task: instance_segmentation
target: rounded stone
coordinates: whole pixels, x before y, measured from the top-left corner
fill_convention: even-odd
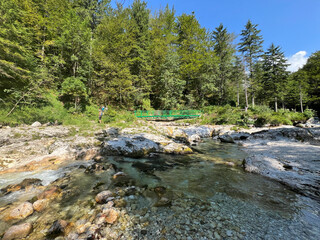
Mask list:
[[[110,224],[113,224],[118,218],[119,214],[116,210],[112,209],[110,209],[107,214],[106,218],[106,222]]]
[[[32,224],[30,223],[23,223],[25,224],[15,225],[13,226],[8,229],[5,233],[2,239],[3,240],[8,240],[24,238],[28,236],[31,233],[32,229]]]
[[[107,202],[107,199],[113,196],[113,193],[111,191],[107,190],[106,191],[100,192],[100,193],[96,195],[95,200],[98,203],[102,204]]]
[[[46,199],[40,199],[33,203],[33,207],[35,211],[39,212],[43,210],[48,206],[48,202],[50,202]]]
[[[12,219],[23,219],[27,217],[32,214],[34,210],[33,209],[33,205],[29,202],[24,202],[17,207],[12,210],[9,215],[9,220]]]

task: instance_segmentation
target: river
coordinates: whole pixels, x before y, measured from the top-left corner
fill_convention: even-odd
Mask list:
[[[56,171],[41,171],[0,176],[0,189],[9,184],[17,183],[27,177],[40,178],[45,186],[54,180],[57,185],[63,186],[64,198],[54,201],[46,211],[29,216],[25,221],[37,223],[28,239],[46,239],[43,233],[55,219],[64,219],[71,222],[76,222],[93,214],[95,206],[92,200],[97,193],[107,188],[115,192],[134,186],[138,189],[134,194],[118,195],[117,198],[125,199],[126,205],[122,207],[132,225],[121,221],[113,226],[108,226],[118,239],[212,239],[216,238],[229,239],[319,239],[320,233],[320,206],[318,202],[294,192],[285,186],[277,182],[258,175],[245,172],[241,166],[242,161],[246,156],[239,145],[207,140],[193,148],[196,152],[191,155],[157,155],[152,158],[144,159],[136,159],[121,157],[109,157],[100,162],[100,166],[105,166],[103,171],[88,171],[88,166],[94,162],[74,162]],[[1,195],[0,202],[0,209],[10,203],[30,200],[39,192],[29,192],[19,191],[5,196]],[[125,173],[129,180],[122,183],[113,181],[110,166]],[[1,221],[0,226],[0,233],[5,231],[13,222]]]

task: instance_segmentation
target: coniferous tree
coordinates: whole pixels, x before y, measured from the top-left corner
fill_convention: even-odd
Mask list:
[[[213,81],[205,81],[213,77],[204,74],[212,73],[212,71],[208,71],[207,67],[211,67],[206,61],[208,60],[210,55],[210,51],[208,35],[205,29],[201,27],[194,14],[190,15],[182,14],[178,19],[178,52],[181,58],[181,65],[180,70],[181,74],[181,78],[186,81],[186,87],[184,91],[185,100],[187,104],[191,107],[195,107],[203,105],[205,101],[203,97],[204,93],[204,84]]]
[[[313,108],[319,111],[320,113],[320,51],[316,51],[318,52],[313,53],[308,59],[307,63],[298,72],[304,71],[307,75],[307,81],[309,86],[308,91],[310,99],[309,98],[310,106]]]
[[[93,94],[100,104],[105,104],[107,103],[129,108],[133,107],[133,78],[130,72],[130,66],[128,61],[132,46],[132,40],[127,29],[130,21],[129,16],[129,9],[124,9],[119,3],[116,9],[110,9],[107,15],[103,18],[96,31],[95,40],[93,49],[94,67],[94,81]]]
[[[168,4],[165,9],[158,12],[150,19],[150,24],[151,28],[150,33],[151,42],[150,51],[152,62],[151,61],[152,69],[152,80],[151,78],[152,93],[150,97],[152,101],[154,107],[157,108],[162,104],[159,97],[160,96],[161,86],[160,76],[162,73],[162,65],[164,64],[169,53],[169,51],[176,51],[176,43],[177,39],[176,28],[176,20],[175,13],[174,9],[170,9]]]
[[[251,90],[252,104],[254,108],[255,92],[255,85],[253,71],[253,67],[255,63],[259,58],[260,57],[262,52],[263,52],[262,47],[263,40],[261,35],[259,35],[261,31],[257,29],[258,24],[253,24],[249,19],[243,31],[242,29],[241,36],[241,37],[238,50],[244,55],[247,66],[247,69],[249,73],[249,82],[245,84],[246,110],[248,107],[248,97],[247,90],[250,85]]]
[[[180,79],[179,71],[180,69],[179,57],[176,51],[169,50],[166,57],[165,61],[161,67],[160,83],[159,85],[160,89],[159,96],[161,103],[160,107],[163,109],[174,109],[178,108],[182,103],[182,95],[185,85],[185,81]]]
[[[217,83],[219,100],[218,101],[220,105],[227,102],[227,86],[229,83],[227,82],[231,80],[232,66],[232,61],[235,50],[232,44],[233,38],[232,34],[228,33],[226,28],[221,23],[212,34],[214,42],[214,51],[219,59],[218,77],[218,81]]]
[[[269,97],[274,99],[275,107],[275,111],[278,112],[278,100],[280,99],[284,105],[285,90],[287,86],[287,81],[288,73],[286,69],[288,65],[286,64],[286,60],[284,54],[281,50],[279,46],[276,46],[272,43],[270,47],[263,56],[263,86],[264,91],[267,92]]]
[[[128,60],[130,67],[130,71],[133,77],[133,85],[135,89],[134,99],[135,105],[140,106],[142,105],[144,99],[149,99],[150,97],[151,86],[150,83],[151,76],[150,53],[150,45],[149,22],[149,16],[150,12],[147,8],[147,3],[139,0],[135,0],[132,5],[130,11],[130,27],[129,31],[131,35],[132,39],[132,45]]]

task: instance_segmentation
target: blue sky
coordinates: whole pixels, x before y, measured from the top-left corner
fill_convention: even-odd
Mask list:
[[[231,32],[239,35],[249,19],[258,26],[264,39],[264,49],[268,48],[272,43],[281,47],[287,57],[292,60],[292,63],[298,66],[302,64],[310,54],[320,49],[320,0],[218,0],[159,0],[148,0],[148,7],[153,12],[165,7],[168,4],[174,7],[178,16],[184,13],[190,14],[194,11],[195,15],[202,26],[208,29],[212,30],[221,23]],[[132,4],[133,0],[120,0],[120,2],[124,2],[126,6]]]

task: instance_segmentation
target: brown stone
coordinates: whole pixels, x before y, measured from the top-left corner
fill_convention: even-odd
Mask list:
[[[54,186],[43,192],[39,195],[38,196],[39,201],[41,199],[52,199],[58,197],[61,192],[61,189],[56,186]]]
[[[33,207],[35,211],[39,212],[43,210],[48,206],[49,200],[47,199],[40,199],[33,203]]]
[[[23,223],[25,224],[15,225],[13,226],[8,229],[5,233],[2,239],[3,240],[7,240],[18,239],[26,237],[31,233],[32,229],[32,224],[28,223]]]
[[[110,209],[106,214],[106,222],[110,224],[112,224],[117,221],[119,214],[116,210],[112,209]]]
[[[53,235],[63,233],[67,232],[66,231],[66,229],[68,225],[68,222],[64,220],[56,220],[52,225],[48,231],[48,234],[51,235],[51,234]]]
[[[102,192],[101,192],[98,194],[97,194],[95,198],[96,202],[102,204],[102,203],[106,203],[108,198],[112,197],[113,195],[113,193],[111,191],[107,190]]]
[[[27,217],[33,213],[33,207],[31,203],[29,202],[25,202],[19,205],[19,206],[15,208],[9,213],[8,220],[15,219],[23,219]]]

